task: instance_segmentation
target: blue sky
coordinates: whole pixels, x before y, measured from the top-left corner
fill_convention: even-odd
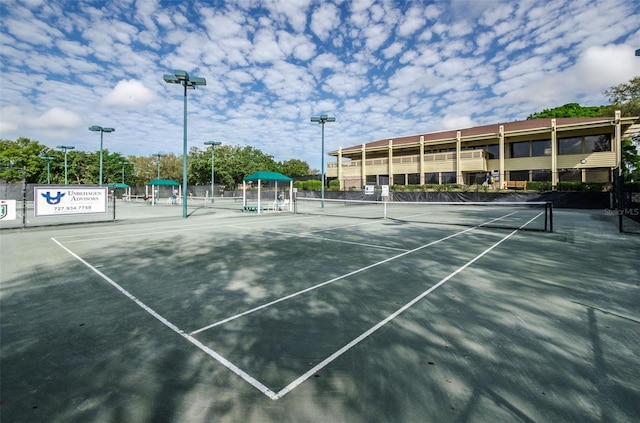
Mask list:
[[[181,86],[165,84],[163,76],[177,68],[207,79],[207,86],[188,92],[188,146],[204,149],[203,141],[214,140],[233,145],[250,145],[280,161],[297,158],[319,170],[321,161],[321,126],[310,122],[310,117],[326,113],[337,118],[325,126],[325,152],[381,139],[523,119],[535,111],[572,102],[588,105],[607,104],[602,91],[640,74],[640,59],[633,54],[640,45],[640,2],[625,0],[494,1],[490,0],[412,1],[270,0],[205,1],[115,0],[111,1],[71,0],[0,0],[0,138],[30,137],[50,147],[65,143],[86,151],[99,150],[99,134],[86,129],[93,124],[117,129],[103,138],[108,151],[144,156],[159,152],[182,154],[183,94]]]

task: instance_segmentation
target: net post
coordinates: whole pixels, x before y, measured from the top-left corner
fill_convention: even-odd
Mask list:
[[[546,210],[548,207],[549,224],[549,228],[548,232],[553,232],[553,203],[551,202],[547,202],[545,206]],[[547,228],[547,212],[545,209],[545,231]]]
[[[384,219],[387,219],[387,201],[385,200],[383,200],[383,215]]]
[[[26,170],[26,166],[23,166],[22,171],[22,183],[23,181],[22,188],[22,228],[26,228],[27,223],[26,219],[27,213],[27,193]]]
[[[117,198],[116,193],[117,190],[114,186],[113,193],[113,200],[112,198],[113,206],[113,222],[117,221],[116,220],[116,202]],[[108,199],[108,195],[107,193],[107,197]],[[107,189],[108,191],[108,188]]]

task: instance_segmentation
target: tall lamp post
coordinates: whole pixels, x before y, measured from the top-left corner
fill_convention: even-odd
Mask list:
[[[72,150],[76,147],[72,146],[59,145],[55,148],[59,148],[64,150],[64,182],[65,186],[68,185],[67,161],[67,154],[68,150]]]
[[[103,133],[108,133],[116,131],[114,128],[103,127],[94,125],[89,127],[89,131],[100,132],[100,152],[99,175],[99,185],[102,186],[103,178]]]
[[[122,183],[124,186],[125,180],[125,166],[129,163],[125,161],[122,162],[120,162],[120,164],[122,167]]]
[[[215,146],[221,145],[222,143],[221,142],[213,141],[207,141],[203,144],[211,146],[212,159],[211,162],[211,197],[212,197],[211,201],[213,204],[214,200],[214,152]]]
[[[316,123],[320,123],[322,127],[322,150],[321,173],[321,207],[324,208],[324,193],[325,177],[324,154],[324,124],[327,122],[335,122],[336,118],[324,114],[317,117],[311,117],[311,122]]]
[[[152,155],[155,157],[157,157],[158,160],[157,165],[157,178],[159,181],[160,177],[160,160],[161,158],[166,156],[165,154],[157,153]]]
[[[189,77],[187,72],[180,70],[175,70],[173,75],[169,74],[165,74],[163,78],[166,83],[183,85],[184,89],[184,113],[183,136],[183,202],[183,218],[187,218],[187,192],[188,188],[187,183],[187,164],[188,166],[187,151],[187,89],[195,89],[196,85],[205,86],[206,82],[205,78],[195,77]]]
[[[55,159],[54,157],[46,156],[41,156],[42,159],[47,161],[47,183],[49,186],[50,182],[50,162]]]

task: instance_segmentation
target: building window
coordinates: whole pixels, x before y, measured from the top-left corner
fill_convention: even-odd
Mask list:
[[[584,141],[584,145],[585,153],[611,151],[611,143],[610,134],[603,135],[585,136]]]
[[[445,184],[452,184],[456,183],[456,172],[442,172],[442,183]]]
[[[551,181],[551,171],[549,170],[533,170],[532,172],[532,176],[531,180],[534,181]]]
[[[595,168],[591,169],[585,169],[585,182],[611,182],[611,170],[608,168]]]
[[[558,150],[559,154],[587,154],[595,152],[602,152],[611,151],[611,138],[610,134],[604,134],[602,135],[596,135],[581,137],[562,138],[558,140]]]
[[[575,154],[582,154],[582,137],[572,137],[570,138],[560,138],[558,141],[558,154],[562,155]]]
[[[551,140],[536,140],[531,142],[531,156],[551,156]]]
[[[394,174],[393,177],[393,185],[405,185],[405,174]]]
[[[512,158],[525,157],[529,157],[530,155],[529,147],[530,145],[529,141],[522,142],[515,142],[509,144],[510,153],[510,157]]]
[[[418,173],[412,173],[407,175],[408,179],[408,184],[411,185],[419,185],[420,183],[420,174]]]
[[[528,181],[529,179],[529,171],[527,170],[521,170],[519,171],[510,171],[509,174],[509,180],[512,181]]]
[[[498,159],[500,155],[500,145],[498,144],[492,144],[488,145],[486,150],[488,154],[488,158],[491,159]]]
[[[429,173],[425,173],[425,184],[438,184],[439,182],[438,173],[436,172],[427,172]]]
[[[377,175],[367,175],[366,178],[366,185],[377,185]]]
[[[580,169],[558,169],[559,182],[581,182],[582,173]]]
[[[380,185],[389,185],[389,175],[378,175],[379,186]]]

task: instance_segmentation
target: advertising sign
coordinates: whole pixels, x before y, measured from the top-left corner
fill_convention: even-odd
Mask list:
[[[0,220],[16,220],[16,200],[0,200]]]
[[[381,196],[385,197],[388,196],[389,196],[389,185],[382,185],[381,188]]]
[[[373,195],[374,193],[374,185],[365,185],[365,195]]]
[[[35,217],[72,215],[79,214],[92,214],[107,213],[108,209],[108,188],[104,187],[91,187],[87,188],[47,186],[34,188],[34,211]]]

